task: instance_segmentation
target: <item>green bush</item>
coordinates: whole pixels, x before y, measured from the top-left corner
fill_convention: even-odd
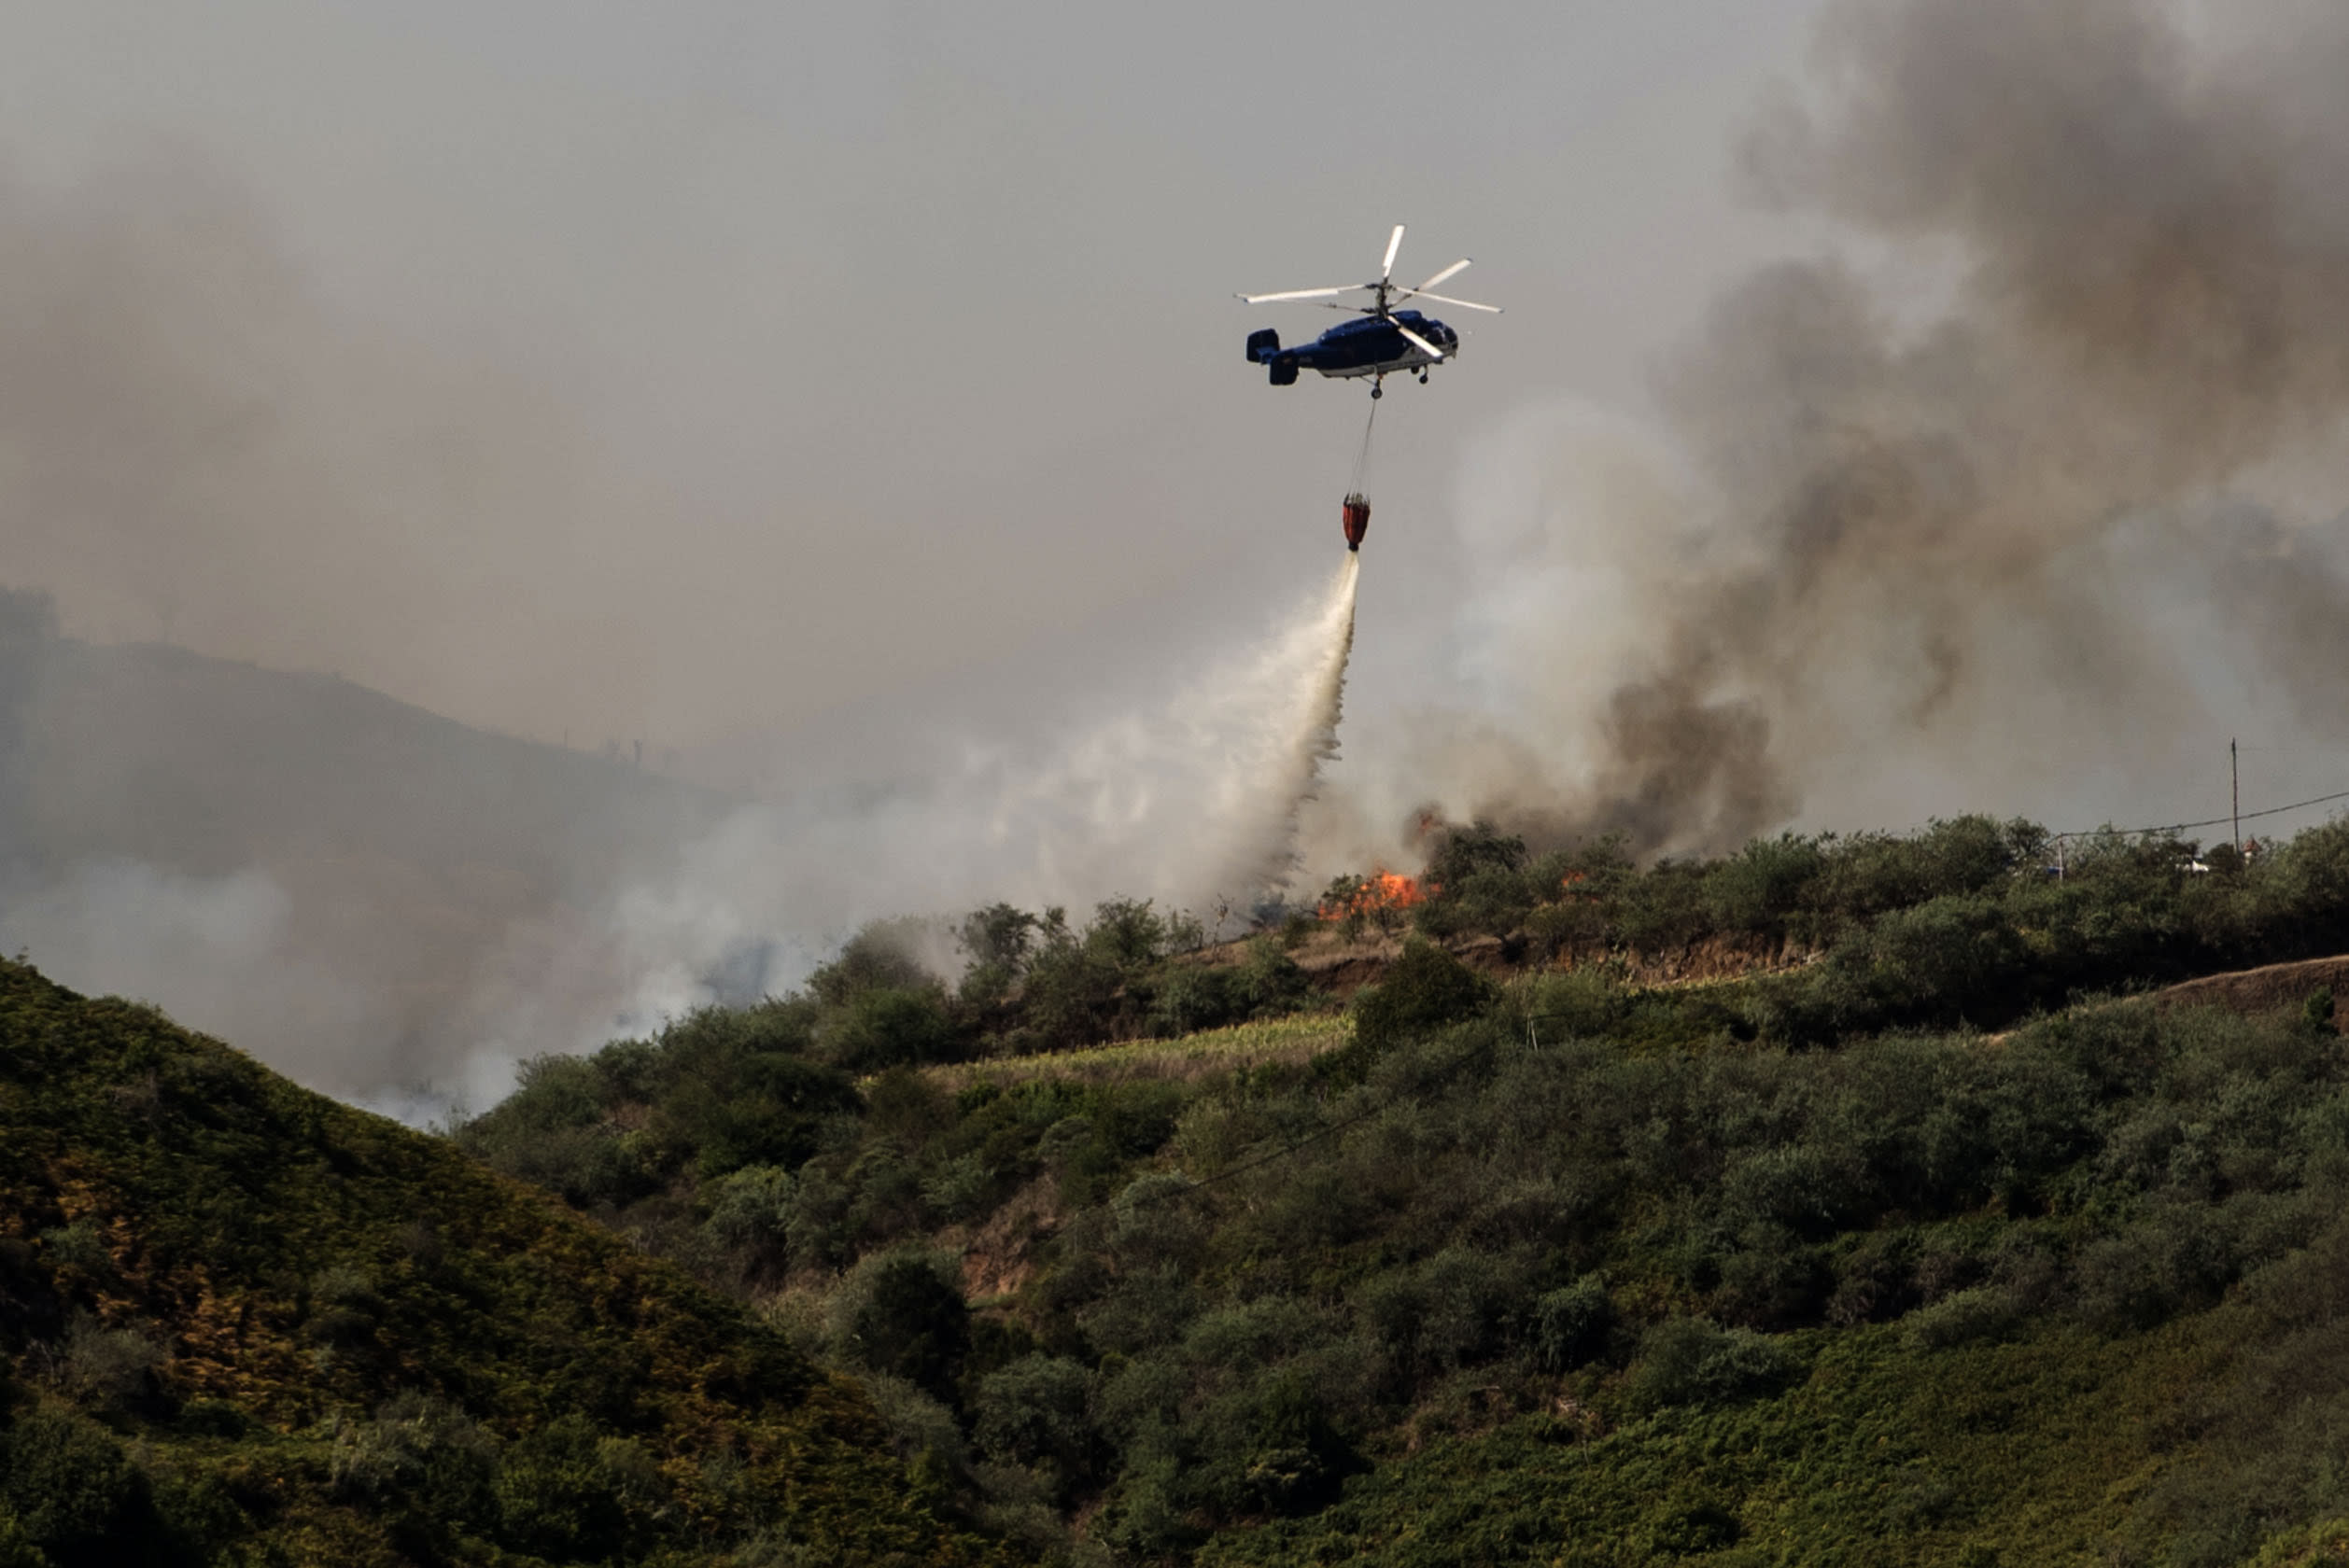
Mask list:
[[[962,1054],[942,996],[931,987],[875,987],[859,991],[827,1028],[825,1044],[832,1060],[846,1071],[861,1073],[879,1072],[889,1068],[954,1060]]]
[[[1818,841],[1789,833],[1776,840],[1755,840],[1737,853],[1713,864],[1705,875],[1702,895],[1707,915],[1715,930],[1741,936],[1782,940],[1791,934],[1811,936],[1816,924],[1804,918],[1814,909],[1817,886],[1824,877],[1829,859]]]
[[[964,1002],[981,1006],[1001,1002],[1025,973],[1044,920],[1002,902],[969,914],[957,929],[957,944],[970,960],[957,993]]]
[[[1910,1344],[1921,1350],[1940,1350],[1970,1343],[2003,1338],[2016,1327],[2019,1314],[2003,1288],[1986,1285],[1958,1291],[1906,1316],[1901,1326]]]
[[[808,980],[808,991],[827,1009],[850,1006],[861,997],[875,990],[917,991],[934,987],[937,982],[910,953],[920,937],[917,921],[882,921],[868,924],[846,944],[833,960],[816,970]]]
[[[10,1506],[0,1502],[0,1568],[49,1568],[49,1560],[35,1542]]]
[[[922,1249],[906,1248],[871,1255],[861,1262],[844,1286],[836,1307],[834,1337],[842,1353],[858,1365],[907,1380],[941,1400],[951,1402],[955,1382],[971,1344],[969,1314],[955,1260]]]
[[[1526,1296],[1524,1274],[1511,1260],[1465,1247],[1449,1247],[1410,1270],[1396,1270],[1369,1284],[1361,1293],[1360,1315],[1398,1365],[1418,1377],[1449,1370],[1493,1357],[1509,1340],[1517,1310]]]
[[[105,1568],[147,1556],[161,1546],[148,1481],[110,1435],[87,1419],[43,1407],[20,1419],[0,1442],[0,1507],[14,1516],[21,1540],[58,1568]]]
[[[1183,961],[1163,964],[1145,983],[1151,999],[1146,1028],[1155,1035],[1176,1036],[1254,1019],[1276,1016],[1297,1010],[1310,997],[1310,984],[1302,969],[1270,938],[1259,938],[1249,943],[1240,963],[1210,965]]]
[[[984,1453],[1000,1462],[1047,1469],[1060,1491],[1091,1472],[1097,1440],[1090,1413],[1093,1378],[1082,1362],[1034,1352],[982,1379],[973,1403],[973,1435]]]
[[[337,1495],[390,1514],[411,1518],[434,1533],[485,1528],[499,1515],[499,1446],[457,1407],[436,1397],[412,1393],[400,1394],[380,1407],[371,1421],[344,1421],[335,1427],[331,1468],[332,1483]]]
[[[656,1467],[631,1441],[599,1435],[593,1424],[579,1416],[564,1416],[514,1441],[506,1450],[492,1487],[499,1538],[513,1549],[559,1561],[623,1561],[667,1491]]]
[[[1603,1356],[1615,1318],[1604,1280],[1596,1273],[1584,1274],[1567,1286],[1542,1294],[1534,1301],[1530,1337],[1536,1363],[1548,1372],[1569,1372]]]
[[[790,1268],[789,1225],[798,1183],[791,1171],[776,1165],[752,1165],[738,1169],[716,1183],[704,1228],[713,1242],[733,1258],[736,1270],[746,1279],[773,1281]]]
[[[1446,894],[1484,873],[1513,874],[1524,868],[1529,856],[1525,839],[1502,833],[1489,821],[1481,819],[1469,825],[1445,828],[1437,838],[1423,879]]]
[[[1431,942],[1411,941],[1379,983],[1359,992],[1353,1004],[1357,1041],[1365,1051],[1375,1053],[1476,1015],[1491,999],[1491,987],[1451,954]]]
[[[1105,1039],[1117,1026],[1125,974],[1117,962],[1090,946],[1071,941],[1047,946],[1032,962],[1020,994],[1026,1022],[1044,1043],[1053,1047],[1075,1047]]]
[[[1359,1459],[1332,1419],[1325,1398],[1304,1367],[1290,1366],[1247,1381],[1208,1401],[1189,1424],[1195,1457],[1182,1490],[1187,1496],[1223,1520],[1249,1515],[1299,1513],[1327,1504],[1347,1475],[1361,1467]]]
[[[130,1328],[108,1329],[86,1313],[76,1313],[69,1323],[57,1369],[60,1389],[85,1407],[103,1414],[118,1412],[152,1398],[155,1374],[164,1359],[162,1348],[148,1336]]]
[[[1774,1393],[1793,1379],[1798,1369],[1792,1356],[1777,1341],[1748,1330],[1724,1328],[1705,1319],[1674,1318],[1658,1324],[1644,1336],[1625,1391],[1634,1407],[1651,1410],[1677,1405],[1721,1406]]]

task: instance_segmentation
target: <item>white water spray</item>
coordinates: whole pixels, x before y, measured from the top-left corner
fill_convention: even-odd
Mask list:
[[[1298,818],[1333,756],[1355,617],[1360,557],[1349,552],[1334,577],[1261,643],[1230,653],[1161,701],[1072,734],[1039,755],[973,745],[930,777],[855,805],[777,803],[748,809],[686,850],[669,876],[626,889],[605,908],[591,961],[542,966],[536,985],[510,976],[505,1028],[491,1024],[467,1079],[476,1101],[498,1098],[513,1058],[550,1049],[584,1049],[744,988],[784,991],[865,921],[906,914],[952,917],[1000,899],[1034,909],[1065,905],[1079,917],[1098,900],[1125,895],[1204,913],[1245,908],[1287,890],[1298,866]]]

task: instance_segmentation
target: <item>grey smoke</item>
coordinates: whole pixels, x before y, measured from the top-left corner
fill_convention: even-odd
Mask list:
[[[1788,211],[1830,222],[1842,236],[1828,255],[1766,266],[1729,290],[1661,376],[1664,425],[1636,434],[1563,415],[1546,451],[1493,458],[1536,464],[1549,486],[1505,498],[1539,520],[1506,525],[1475,635],[1514,671],[1490,769],[1427,787],[1454,814],[1497,813],[1544,837],[1616,831],[1642,851],[1719,850],[1810,813],[1899,796],[1997,810],[2090,809],[2115,772],[2175,770],[2183,739],[2244,717],[2220,705],[2257,693],[2253,721],[2333,745],[2349,738],[2335,676],[2349,597],[2338,523],[2349,488],[2337,446],[2349,385],[2349,203],[2336,175],[2349,141],[2349,98],[2277,85],[2343,79],[2349,27],[2323,10],[2220,18],[2201,36],[2162,7],[2115,0],[1907,0],[1832,7],[1822,27],[1813,91],[1776,102],[1743,148],[1749,188]],[[1568,597],[1593,581],[1630,606],[1591,636]],[[1357,842],[1400,793],[1332,839]],[[1526,597],[1528,569],[1551,593]]]
[[[1814,75],[1764,115],[1738,164],[1804,249],[1736,280],[1662,371],[1655,417],[1526,389],[1568,383],[1581,348],[1545,314],[1607,227],[1522,258],[1510,318],[1394,425],[1343,755],[1301,764],[1335,636],[1289,659],[1261,628],[1321,624],[1333,600],[1282,614],[1308,532],[1334,549],[1333,520],[1290,503],[1352,450],[1340,402],[1202,400],[1209,373],[1239,373],[1225,316],[1168,325],[1198,364],[1116,387],[1134,412],[1064,451],[1032,443],[975,482],[911,449],[932,431],[964,456],[1001,445],[1006,424],[962,413],[989,396],[1073,420],[1132,342],[1135,297],[1105,284],[1066,338],[1047,307],[1131,217],[1027,193],[1086,224],[1015,305],[1021,365],[966,364],[946,384],[700,378],[742,339],[723,310],[642,318],[690,417],[626,399],[486,334],[422,336],[322,297],[263,207],[194,155],[134,161],[79,182],[0,181],[0,576],[55,591],[65,623],[0,648],[0,937],[81,985],[148,994],[325,1086],[363,1095],[426,1079],[494,1095],[511,1057],[587,1043],[710,997],[785,985],[864,919],[988,902],[1245,898],[1303,805],[1291,886],[1414,853],[1406,827],[1427,803],[1556,837],[1612,830],[1650,853],[1721,848],[1779,825],[1901,827],[1952,808],[2167,819],[2239,720],[2341,760],[2345,390],[2349,24],[2328,7],[2275,2],[2195,18],[2096,0],[1904,0],[1828,13]],[[783,732],[792,786],[749,803],[549,747],[358,711],[338,669],[442,714],[589,744],[666,722],[695,742]],[[992,679],[993,709],[931,713],[888,763],[805,723],[832,704],[892,707],[922,671],[983,662],[1037,626],[1069,639],[1054,680]],[[889,264],[854,330],[906,362],[947,339],[958,259],[865,238]],[[919,95],[888,155],[975,230],[986,195],[926,157],[981,107]],[[1289,265],[1237,223],[1230,257],[1149,255],[1150,275]],[[816,478],[744,459],[788,422],[830,466]],[[825,168],[834,218],[887,192],[856,170]],[[1138,658],[1128,625],[1146,600],[1184,628]],[[117,642],[158,637],[271,669],[229,668]],[[1440,548],[1433,475],[1451,469],[1456,543]],[[1015,284],[1030,252],[1006,230],[995,281]],[[919,201],[891,213],[897,237],[936,231]],[[302,715],[273,730],[214,721],[226,710]],[[1426,193],[1476,191],[1456,166],[1414,181]],[[1626,310],[1617,343],[1678,329]],[[1692,265],[1660,240],[1637,271]],[[1561,202],[1537,170],[1511,200]],[[1019,149],[1067,143],[1022,121]]]

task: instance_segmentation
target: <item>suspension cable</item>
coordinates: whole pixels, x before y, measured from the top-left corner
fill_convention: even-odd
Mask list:
[[[1353,472],[1349,493],[1358,495],[1364,493],[1371,453],[1372,432],[1379,405],[1378,400],[1371,400],[1365,425],[1360,448]]]

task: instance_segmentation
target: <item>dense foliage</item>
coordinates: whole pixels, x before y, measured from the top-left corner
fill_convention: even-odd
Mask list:
[[[1731,857],[1634,867],[1611,840],[1529,859],[1522,842],[1476,825],[1440,840],[1417,928],[1440,939],[1491,935],[1521,960],[1632,971],[1684,958],[1800,966],[1724,1000],[1739,1029],[1793,1044],[1825,1044],[1854,1033],[1913,1025],[1997,1027],[2079,994],[2349,948],[2349,822],[2335,822],[2245,855],[2225,843],[2208,850],[2175,837],[2099,833],[2057,844],[2036,825],[1964,816],[1907,837],[1879,834],[1760,839]]]
[[[2106,1561],[2230,1564],[2349,1513],[2349,1076],[2328,991],[2293,996],[2271,1017],[2100,1000],[2034,1017],[2090,985],[2125,986],[2341,945],[2349,911],[2349,830],[2324,828],[2247,861],[2112,838],[2067,847],[2060,879],[2035,830],[1964,819],[1907,839],[1776,840],[1721,861],[1632,869],[1604,846],[1542,861],[1486,829],[1440,846],[1441,891],[1414,916],[1423,932],[1480,956],[1481,974],[1434,939],[1410,942],[1354,1000],[1352,1043],[1299,1064],[1110,1082],[895,1058],[878,1075],[826,1078],[790,1107],[791,1147],[753,1158],[681,1089],[683,1063],[725,1084],[851,1068],[831,1031],[904,973],[826,972],[805,996],[695,1017],[582,1063],[548,1062],[463,1141],[516,1170],[564,1138],[615,1159],[637,1139],[668,1151],[629,1187],[566,1189],[649,1246],[749,1296],[811,1354],[865,1377],[915,1467],[1045,1552],[1143,1562]],[[1035,918],[999,906],[966,925],[963,1006],[983,996],[997,1042],[1089,1038],[1032,1022]],[[1749,972],[1706,986],[1636,984],[1657,954],[1742,945]],[[1291,967],[1263,940],[1222,985]],[[1166,959],[1140,944],[1122,972],[1165,985]],[[1495,973],[1486,935],[1526,960]],[[1962,1027],[2021,1023],[1994,1040]]]
[[[873,928],[792,996],[682,1017],[653,1038],[528,1063],[514,1095],[456,1130],[456,1145],[600,1220],[604,1234],[500,1184],[446,1148],[314,1099],[134,1006],[81,1002],[12,966],[0,1002],[0,1567],[218,1561],[963,1561],[1019,1550],[1077,1563],[2298,1562],[2349,1538],[2349,1079],[2330,988],[2264,989],[2249,1013],[2100,994],[2349,945],[2349,827],[2328,827],[2248,858],[2112,835],[2055,850],[2034,828],[1967,818],[1908,838],[1777,839],[1720,861],[1633,867],[1604,843],[1546,856],[1481,825],[1438,840],[1424,904],[1353,901],[1219,951],[1187,919],[1117,901],[1085,927],[997,904],[962,923],[959,979],[926,970],[921,929]],[[1314,1049],[1247,1064],[1184,1044],[1075,1050],[1340,1005],[1313,986],[1359,987]]]
[[[135,1004],[78,999],[20,964],[0,962],[0,1563],[12,1568],[195,1563],[988,1561],[1000,1552],[946,1519],[947,1493],[903,1469],[866,1402],[732,1304],[430,1139],[314,1096]]]

